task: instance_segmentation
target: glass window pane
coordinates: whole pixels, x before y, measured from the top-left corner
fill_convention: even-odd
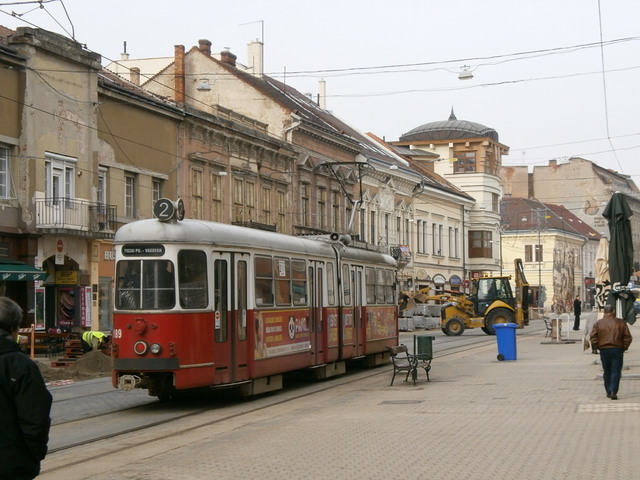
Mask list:
[[[142,294],[143,302],[143,309],[170,309],[174,307],[175,303],[175,284],[173,263],[168,260],[145,260],[143,263],[143,290]]]
[[[272,257],[266,257],[256,256],[254,260],[255,272],[255,300],[256,306],[264,306],[273,305],[273,276]]]
[[[140,266],[141,262],[138,260],[126,260],[118,262],[116,270],[116,308],[124,310],[135,310],[140,309],[140,292],[141,294],[140,285]]]
[[[214,306],[216,314],[215,317],[215,338],[216,342],[226,342],[228,331],[227,323],[228,305],[227,260],[216,260],[214,263]]]
[[[274,265],[274,276],[276,283],[276,305],[291,305],[290,270],[289,259],[281,258],[276,258]]]
[[[307,302],[307,289],[306,266],[304,260],[294,260],[291,261],[292,271],[292,285],[293,301],[294,305],[305,305]]]
[[[206,256],[203,251],[187,250],[183,250],[178,253],[178,276],[180,304],[182,308],[189,309],[199,309],[207,307],[208,303],[208,292],[207,265]]]

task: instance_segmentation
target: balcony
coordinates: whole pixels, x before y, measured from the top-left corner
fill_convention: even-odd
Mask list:
[[[81,200],[58,198],[44,198],[35,200],[36,210],[36,228],[46,233],[60,233],[100,238],[113,238],[115,231],[118,227],[116,220],[117,216],[117,207],[113,205],[107,205]]]

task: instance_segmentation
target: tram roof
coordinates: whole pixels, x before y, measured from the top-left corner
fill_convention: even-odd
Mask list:
[[[176,243],[209,245],[224,248],[253,248],[265,251],[336,257],[332,242],[295,236],[220,223],[201,220],[189,219],[178,221],[163,222],[156,219],[147,219],[131,222],[124,225],[117,230],[114,241],[116,244],[153,242],[158,243]],[[363,261],[380,263],[382,257],[386,265],[395,267],[395,262],[391,256],[357,248],[341,246],[341,253],[343,257]]]

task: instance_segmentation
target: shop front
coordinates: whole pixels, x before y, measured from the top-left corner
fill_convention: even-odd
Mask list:
[[[86,242],[80,239],[68,238],[44,238],[42,269],[48,274],[46,280],[36,289],[36,296],[43,307],[41,312],[37,312],[38,320],[38,327],[44,329],[59,329],[63,331],[80,331],[92,328],[92,289],[90,283],[90,277],[86,268]],[[73,252],[74,257],[70,256],[67,252]]]
[[[28,327],[33,323],[37,323],[37,295],[34,296],[34,285],[39,283],[46,278],[47,274],[43,271],[34,267],[18,261],[9,259],[0,259],[0,296],[7,296],[13,300],[21,306],[25,313],[21,325],[24,328]]]

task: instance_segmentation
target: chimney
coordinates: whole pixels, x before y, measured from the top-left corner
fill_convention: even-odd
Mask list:
[[[259,78],[262,78],[264,73],[264,67],[263,52],[264,54],[263,44],[257,40],[256,40],[248,44],[248,62],[251,66],[253,75]]]
[[[175,101],[179,103],[185,103],[185,47],[182,45],[177,45],[174,47],[175,79],[175,83],[174,87],[175,91]]]
[[[236,66],[236,62],[237,56],[227,50],[225,50],[220,53],[221,59],[222,62],[232,66],[234,67]]]
[[[211,41],[205,39],[201,39],[197,42],[199,43],[199,47],[198,48],[200,52],[208,56],[211,56],[211,45],[212,45]]]
[[[131,67],[130,72],[130,81],[134,84],[138,86],[140,85],[140,68],[136,67]]]
[[[319,107],[323,110],[326,110],[326,82],[323,78],[319,82],[319,88],[318,103]]]

